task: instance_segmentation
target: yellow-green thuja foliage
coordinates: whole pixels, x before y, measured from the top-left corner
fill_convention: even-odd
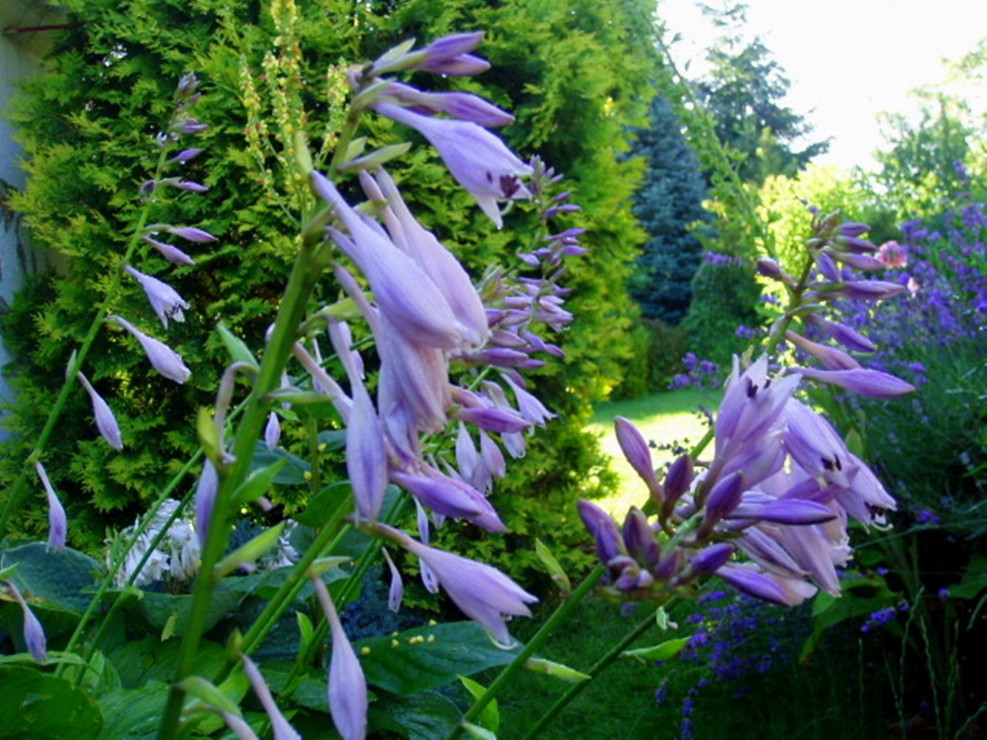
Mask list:
[[[182,174],[211,187],[207,194],[167,193],[153,204],[150,221],[202,226],[220,241],[188,248],[197,265],[175,268],[148,248],[134,266],[170,283],[190,302],[185,322],[161,332],[138,284],[129,282],[109,307],[177,349],[193,372],[185,386],[161,382],[132,341],[110,326],[100,333],[86,373],[113,407],[123,429],[124,452],[113,451],[96,435],[85,393],[75,394],[44,458],[49,473],[68,504],[73,542],[92,549],[102,541],[106,527],[128,524],[197,447],[194,429],[197,407],[209,406],[227,356],[213,327],[220,319],[253,348],[260,349],[294,251],[296,200],[307,195],[282,161],[294,130],[304,130],[317,160],[336,143],[346,64],[371,58],[408,36],[424,42],[450,31],[484,29],[488,34],[480,51],[494,67],[476,80],[430,78],[427,84],[480,92],[518,116],[503,135],[522,156],[538,153],[567,177],[564,186],[585,210],[563,225],[587,227],[588,256],[575,260],[562,282],[575,290],[568,304],[578,319],[561,340],[568,357],[543,371],[538,391],[563,418],[540,437],[498,492],[498,504],[522,551],[537,536],[550,541],[558,531],[582,540],[571,504],[576,496],[593,496],[609,479],[597,444],[580,430],[590,402],[618,381],[629,346],[624,334],[635,316],[623,284],[641,237],[628,205],[639,167],[620,161],[626,127],[640,123],[647,109],[651,68],[651,21],[647,2],[433,0],[385,3],[312,0],[298,3],[298,18],[272,18],[270,3],[244,0],[63,0],[74,27],[62,32],[42,74],[27,83],[18,102],[17,115],[31,180],[15,205],[26,215],[34,244],[58,253],[59,272],[36,278],[14,303],[2,329],[16,357],[9,371],[20,392],[6,423],[18,435],[3,445],[3,479],[17,475],[61,383],[70,354],[83,335],[143,206],[137,193],[158,155],[153,136],[168,118],[173,88],[183,73],[194,71],[201,81],[196,116],[211,127],[193,143],[205,150]],[[409,139],[416,146],[392,171],[418,215],[477,272],[492,263],[516,266],[515,252],[533,245],[518,243],[512,229],[496,232],[419,136],[379,118],[369,123],[375,146]],[[41,528],[45,516],[39,502],[17,520],[25,531]],[[282,492],[289,510],[304,505],[308,491],[303,487]],[[519,207],[507,219],[533,219]]]

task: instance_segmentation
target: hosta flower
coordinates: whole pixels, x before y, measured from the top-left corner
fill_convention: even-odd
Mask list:
[[[36,662],[41,663],[45,662],[47,658],[46,637],[42,625],[28,605],[20,592],[12,581],[5,581],[11,593],[22,608],[23,616],[23,635],[26,648]]]
[[[360,740],[366,736],[368,701],[366,680],[358,659],[345,633],[327,588],[319,577],[312,578],[316,593],[330,626],[332,641],[328,686],[328,702],[333,722],[343,740]]]
[[[144,290],[153,309],[167,330],[168,318],[173,319],[178,322],[184,322],[183,310],[189,307],[188,303],[169,285],[149,275],[143,273],[129,266],[125,266],[124,270],[138,281]]]
[[[40,462],[36,462],[35,467],[47,495],[49,510],[49,528],[48,549],[57,551],[65,548],[67,533],[67,519],[65,510],[51,484],[44,468]]]
[[[95,390],[83,373],[79,372],[76,376],[91,397],[97,429],[110,446],[119,451],[123,448],[120,430],[114,415],[106,402]]]
[[[152,365],[162,376],[182,385],[192,373],[184,364],[181,357],[169,347],[160,341],[146,335],[124,319],[115,315],[112,319],[129,332],[140,342]]]
[[[301,735],[292,728],[279,709],[270,690],[257,666],[245,655],[241,655],[245,673],[260,702],[271,721],[274,740],[301,740]]]
[[[503,223],[498,201],[528,198],[531,194],[518,177],[532,174],[532,168],[523,162],[497,137],[475,123],[424,116],[390,103],[380,103],[374,107],[379,113],[418,130],[440,154],[454,179],[474,196],[483,211],[500,229]]]
[[[147,243],[154,247],[166,260],[175,264],[186,265],[194,265],[194,260],[188,255],[173,245],[153,239],[149,236],[145,235],[141,238]]]

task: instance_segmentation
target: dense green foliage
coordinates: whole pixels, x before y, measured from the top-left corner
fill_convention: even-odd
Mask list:
[[[95,436],[85,394],[76,393],[45,458],[49,474],[68,503],[74,542],[89,549],[102,542],[105,526],[127,524],[195,448],[195,408],[209,405],[226,356],[211,328],[220,318],[252,347],[260,346],[293,252],[292,198],[302,197],[283,166],[292,126],[302,122],[310,142],[333,144],[343,66],[374,55],[410,35],[425,40],[454,30],[487,29],[483,52],[495,67],[477,80],[447,80],[448,86],[479,92],[518,115],[504,135],[521,156],[538,153],[567,176],[565,185],[584,210],[569,224],[587,227],[588,256],[574,261],[564,281],[574,292],[568,307],[580,318],[562,339],[567,359],[549,365],[537,385],[541,398],[561,415],[500,491],[503,500],[526,499],[504,518],[511,529],[526,535],[540,511],[562,509],[577,496],[597,496],[608,481],[595,440],[579,431],[590,405],[620,379],[630,348],[626,335],[635,310],[622,286],[641,237],[627,203],[640,169],[622,158],[626,127],[641,122],[650,96],[651,28],[646,2],[600,4],[579,0],[563,3],[522,0],[495,5],[467,0],[355,3],[337,0],[300,4],[302,15],[293,31],[299,46],[275,27],[265,3],[68,0],[64,6],[81,21],[61,36],[43,73],[26,83],[16,114],[28,159],[29,187],[15,202],[31,226],[34,243],[63,256],[61,274],[39,278],[19,296],[4,325],[4,335],[17,338],[11,373],[20,395],[7,425],[18,435],[3,448],[4,480],[15,477],[46,417],[71,351],[81,339],[140,212],[137,188],[153,167],[155,128],[167,120],[171,91],[180,75],[195,70],[206,93],[195,114],[210,125],[203,154],[187,166],[183,176],[211,186],[205,196],[160,196],[150,220],[200,226],[221,237],[217,245],[194,245],[195,268],[171,268],[151,250],[136,266],[171,282],[191,304],[187,322],[160,334],[135,282],[109,307],[176,348],[194,372],[185,387],[159,382],[130,338],[111,327],[100,331],[88,375],[112,404],[123,429],[125,450],[116,454]],[[512,266],[517,245],[495,229],[445,174],[433,152],[412,135],[417,146],[396,177],[421,218],[476,271],[493,262]],[[372,123],[379,144],[398,141],[410,132],[387,122]],[[23,531],[40,530],[43,516],[39,498],[18,521]],[[583,539],[573,522],[538,536]],[[302,79],[329,81],[293,93],[292,63]],[[267,132],[274,146],[262,152],[250,142]],[[284,493],[289,512],[303,503],[304,495]],[[528,219],[521,208],[507,218]]]
[[[665,97],[656,97],[652,105],[649,128],[635,130],[634,154],[643,157],[647,168],[641,185],[634,198],[634,212],[649,237],[642,249],[629,283],[630,292],[640,306],[644,317],[676,325],[685,316],[692,298],[691,280],[699,266],[701,246],[694,230],[710,217],[701,204],[706,197],[706,188],[697,158],[687,144],[677,115],[671,103]]]

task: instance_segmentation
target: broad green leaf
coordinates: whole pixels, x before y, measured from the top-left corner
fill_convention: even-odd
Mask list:
[[[287,458],[281,458],[271,464],[252,471],[245,481],[238,486],[232,497],[235,505],[240,506],[253,502],[269,491],[282,469],[288,462]]]
[[[841,597],[835,597],[825,592],[818,593],[813,602],[813,632],[805,642],[800,657],[800,661],[808,660],[826,629],[847,619],[868,614],[897,602],[899,594],[890,590],[882,577],[876,576],[857,580],[848,580],[843,583],[843,591]]]
[[[151,681],[139,688],[131,690],[121,688],[110,692],[99,698],[98,703],[103,715],[105,725],[101,736],[102,740],[132,740],[138,738],[152,739],[156,736],[161,717],[169,692],[168,684],[158,681]]]
[[[142,639],[129,641],[107,656],[118,672],[122,687],[126,689],[134,689],[153,681],[170,682],[173,678],[177,668],[180,642],[174,639],[164,643],[160,642],[157,636],[150,636]],[[211,679],[215,677],[225,664],[226,657],[225,648],[213,642],[203,640],[198,650],[196,660],[196,670],[198,674]]]
[[[188,622],[192,596],[187,594],[175,594],[147,592],[141,600],[136,603],[136,609],[147,621],[151,626],[159,630],[164,630],[169,621],[174,621],[170,628],[173,635],[184,635]],[[209,629],[225,616],[231,613],[243,598],[245,593],[236,590],[220,588],[216,590],[209,604],[205,629]]]
[[[536,657],[528,659],[525,663],[525,668],[533,672],[546,674],[567,683],[579,683],[592,678],[591,676],[571,668],[563,664]]]
[[[51,609],[81,614],[89,604],[91,597],[86,593],[105,572],[100,563],[87,555],[69,548],[49,552],[43,543],[31,543],[0,553],[0,567],[18,567],[9,577],[25,596],[42,598],[47,602],[44,606]]]
[[[510,663],[518,649],[502,650],[494,645],[482,627],[473,622],[457,622],[416,628],[393,636],[364,639],[355,643],[354,648],[359,656],[368,683],[396,694],[409,694],[446,685],[456,681],[459,676],[470,675],[485,669]]]
[[[259,441],[256,446],[250,465],[255,469],[262,469],[284,461],[274,476],[271,482],[280,485],[307,485],[308,482],[305,475],[310,469],[309,463],[304,459],[280,449],[269,450],[264,443]]]
[[[621,653],[621,658],[633,658],[645,661],[666,661],[676,656],[690,641],[691,637],[684,637],[666,641],[654,646],[625,651]]]
[[[0,736],[24,738],[70,738],[74,740],[88,740],[102,737],[103,718],[98,706],[84,690],[75,688],[69,681],[27,667],[4,665],[0,668],[0,715],[3,719],[0,729]]]
[[[452,700],[434,691],[424,691],[419,693],[402,696],[387,695],[370,704],[369,717],[369,726],[371,730],[387,730],[403,736],[407,736],[408,740],[443,740],[459,722],[462,713]]]
[[[500,718],[498,705],[495,698],[484,707],[477,719],[477,723],[482,727],[494,733],[498,732]],[[471,678],[464,676],[460,676],[459,679],[462,684],[471,695],[475,701],[480,700],[486,692],[486,687]]]

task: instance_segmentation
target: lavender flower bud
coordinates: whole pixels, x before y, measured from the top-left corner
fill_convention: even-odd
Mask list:
[[[814,342],[793,331],[786,331],[785,338],[817,359],[827,370],[847,370],[861,367],[855,359],[838,349]]]
[[[122,451],[123,445],[120,430],[116,420],[109,406],[80,371],[76,376],[90,396],[94,411],[94,415],[97,427],[101,435],[112,448]]]
[[[112,316],[113,320],[125,329],[139,341],[153,367],[163,376],[182,385],[192,373],[184,364],[181,357],[165,344],[144,334],[124,319],[118,316]]]
[[[266,445],[269,451],[277,448],[279,442],[281,430],[278,415],[274,412],[270,412],[266,426],[264,436]]]
[[[754,567],[739,565],[732,566],[726,565],[717,570],[717,575],[741,591],[749,595],[784,606],[796,606],[816,593],[817,589],[803,580],[783,577],[757,571]]]
[[[219,485],[219,478],[218,473],[212,461],[207,459],[204,464],[197,486],[194,505],[196,518],[195,523],[195,530],[198,536],[200,547],[204,549],[207,538]]]
[[[168,164],[175,163],[180,164],[184,164],[190,161],[200,154],[203,150],[200,148],[191,148],[180,151],[178,154],[167,161]]]
[[[588,501],[579,500],[577,505],[580,516],[589,533],[594,537],[598,556],[602,563],[607,564],[613,559],[621,555],[626,555],[623,539],[615,523],[609,515],[596,505]]]
[[[184,320],[183,309],[187,309],[189,305],[171,286],[149,275],[143,273],[127,265],[123,269],[138,281],[144,290],[153,309],[166,329],[170,318],[183,324]]]
[[[161,180],[159,184],[166,185],[190,192],[197,193],[202,193],[207,192],[209,188],[199,183],[188,181],[180,180],[172,178]]]
[[[811,314],[806,317],[807,323],[824,331],[849,350],[859,352],[870,353],[876,350],[875,344],[851,327],[824,319],[815,314]]]
[[[873,398],[892,398],[912,392],[916,390],[914,386],[892,375],[875,370],[862,368],[827,370],[821,370],[810,368],[793,367],[791,371],[816,380],[836,385],[861,395]]]
[[[626,459],[638,474],[648,487],[652,495],[660,502],[663,495],[662,487],[655,474],[649,448],[647,443],[636,426],[626,418],[618,416],[614,420],[616,437]]]
[[[23,635],[26,648],[37,663],[43,663],[47,660],[46,637],[42,625],[28,605],[20,592],[12,581],[5,581],[15,600],[22,606],[23,618]]]
[[[36,470],[40,478],[47,495],[49,510],[49,534],[47,549],[57,551],[64,549],[67,535],[67,518],[64,508],[61,503],[49,480],[41,461],[35,463]]]
[[[398,612],[403,600],[403,581],[400,573],[386,548],[382,548],[383,555],[388,565],[391,577],[388,600],[388,606],[391,611]]]
[[[715,572],[729,561],[734,551],[732,545],[725,543],[718,543],[705,548],[698,553],[692,560],[690,564],[692,572],[699,575],[708,575]]]
[[[240,655],[244,670],[253,689],[271,722],[274,740],[302,740],[301,735],[292,728],[279,709],[264,679],[257,666],[245,655]]]
[[[170,244],[158,241],[146,235],[141,237],[145,242],[151,245],[167,260],[175,264],[188,265],[194,265],[194,260],[182,251]]]
[[[196,227],[183,227],[165,226],[163,230],[192,242],[201,243],[216,241],[216,237],[205,231]]]

